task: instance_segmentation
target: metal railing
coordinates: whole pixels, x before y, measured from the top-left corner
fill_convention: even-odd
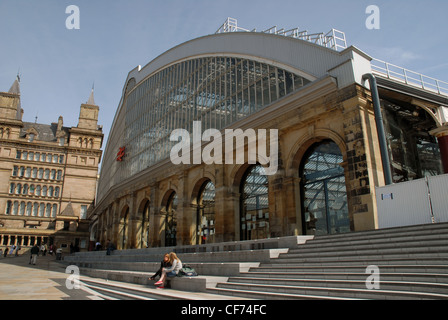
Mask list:
[[[378,59],[372,59],[371,64],[372,72],[381,76],[416,87],[441,95],[448,96],[448,83],[419,73],[391,64]]]
[[[334,29],[330,30],[327,34],[319,33],[309,34],[307,30],[301,31],[297,28],[286,30],[283,28],[278,30],[276,25],[272,27],[260,32],[263,33],[281,35],[298,39],[307,41],[328,48],[338,51],[343,50],[347,48],[347,44],[345,34],[344,32]],[[250,30],[239,27],[237,19],[231,18],[227,18],[223,25],[215,33],[244,32],[257,32],[256,29]]]

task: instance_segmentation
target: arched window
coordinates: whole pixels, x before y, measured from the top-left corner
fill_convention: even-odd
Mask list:
[[[269,219],[268,179],[264,169],[261,165],[256,165],[249,168],[246,173],[241,185],[241,203],[240,228],[241,240],[251,240],[268,238],[270,236]]]
[[[211,181],[207,181],[202,185],[197,201],[197,215],[196,219],[197,223],[197,233],[196,242],[197,244],[214,243],[215,241],[215,186]]]
[[[36,217],[38,216],[39,205],[36,201],[33,205],[33,216]]]
[[[52,209],[52,215],[50,215],[54,218],[56,217],[57,213],[57,204],[53,204]]]
[[[14,201],[13,211],[13,215],[18,215],[19,207],[19,203],[18,201]]]
[[[32,208],[32,203],[30,202],[27,203],[26,212],[26,216],[31,216]]]
[[[51,211],[52,207],[51,204],[47,204],[46,207],[45,217],[50,217],[51,215]]]
[[[350,232],[350,224],[347,203],[347,197],[344,170],[340,165],[343,161],[343,156],[337,144],[329,140],[315,144],[308,150],[301,164],[300,172],[302,188],[302,205],[304,233],[306,234],[323,235]]]
[[[45,208],[45,204],[43,203],[41,203],[39,207],[39,217],[43,217],[44,215]]]
[[[25,202],[21,202],[20,205],[20,210],[19,215],[22,216],[25,214],[26,205]]]
[[[8,200],[7,203],[6,210],[5,214],[8,215],[10,215],[12,210],[12,201]]]

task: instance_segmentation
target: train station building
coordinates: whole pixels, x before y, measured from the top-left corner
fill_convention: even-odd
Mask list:
[[[296,29],[288,30],[273,28],[259,32],[240,28],[235,20],[229,18],[216,33],[188,41],[168,50],[144,66],[139,66],[128,72],[105,151],[99,180],[95,207],[89,215],[91,239],[99,239],[104,245],[109,238],[121,249],[204,244],[300,235],[323,235],[377,229],[378,223],[375,187],[448,173],[448,84],[375,59],[356,46],[347,46],[345,34],[336,30],[320,34],[312,34]],[[192,161],[173,163],[173,154]],[[225,133],[233,130],[241,135],[226,138]],[[236,146],[235,151],[227,151],[226,142]],[[190,140],[189,148],[180,148],[185,139]],[[188,135],[173,135],[180,130]],[[276,172],[267,172],[274,165]]]

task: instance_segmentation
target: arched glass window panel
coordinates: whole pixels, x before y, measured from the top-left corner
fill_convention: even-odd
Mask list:
[[[51,173],[50,179],[55,180],[56,178],[56,171],[57,170],[53,169],[52,168]]]
[[[47,204],[46,206],[45,217],[50,217],[51,215],[51,211],[52,207],[51,204]]]
[[[11,183],[10,186],[9,193],[12,194],[15,192],[15,183]]]
[[[7,203],[6,210],[5,214],[8,215],[10,215],[12,211],[12,201],[8,200]]]
[[[270,237],[268,184],[268,180],[264,168],[259,164],[248,169],[241,185],[241,198],[240,221],[240,228],[241,240],[252,240],[269,238]]]
[[[36,201],[33,205],[33,216],[36,217],[38,216],[39,205]]]
[[[203,183],[197,201],[197,228],[196,243],[199,244],[214,243],[215,241],[215,199],[215,188],[214,184],[210,181]]]
[[[28,184],[25,184],[23,188],[23,195],[27,195],[29,191],[29,187]]]
[[[45,174],[44,179],[47,179],[48,180],[50,176],[50,170],[49,169],[45,169]]]
[[[25,214],[26,204],[25,202],[21,202],[20,205],[20,210],[19,215],[22,216]]]
[[[38,175],[38,179],[43,179],[43,175],[44,171],[43,168],[39,168]]]
[[[49,187],[48,195],[49,197],[53,197],[54,195],[54,187],[52,186]]]
[[[45,204],[43,203],[41,203],[39,207],[39,217],[43,217],[44,216],[45,208]]]
[[[26,214],[27,216],[31,216],[32,210],[32,204],[33,203],[29,202],[27,204],[26,210]]]
[[[18,215],[19,207],[19,203],[18,201],[14,201],[13,209],[13,213],[11,214],[15,215]]]
[[[22,186],[19,182],[19,184],[17,184],[16,193],[17,194],[21,194],[22,190]]]
[[[30,194],[33,195],[35,194],[35,188],[36,190],[35,185],[31,185],[30,188]]]
[[[37,174],[38,170],[37,168],[33,168],[32,177],[33,178],[37,178]]]
[[[36,194],[37,196],[41,196],[41,188],[42,188],[39,184],[36,188]]]
[[[62,172],[63,171],[59,170],[57,172],[57,179],[59,182],[62,178]]]
[[[52,209],[52,213],[51,217],[55,218],[57,214],[57,204],[53,204]]]
[[[343,162],[343,156],[338,146],[333,141],[327,140],[314,145],[307,151],[301,166],[302,200],[303,223],[306,234],[321,235],[350,232],[350,225],[348,209],[344,170],[340,164]]]
[[[60,187],[56,187],[55,190],[54,196],[57,197],[59,197],[60,189]]]
[[[43,186],[42,191],[42,196],[46,197],[48,194],[48,190],[47,186]]]

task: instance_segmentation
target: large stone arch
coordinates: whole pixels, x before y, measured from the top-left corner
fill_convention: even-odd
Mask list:
[[[337,144],[343,155],[345,162],[347,158],[346,154],[347,148],[345,141],[338,133],[328,129],[318,129],[312,134],[309,133],[300,137],[290,150],[289,154],[286,158],[286,162],[285,166],[286,170],[288,176],[298,177],[298,171],[303,157],[310,147],[314,144],[320,142],[324,140],[331,140]]]

